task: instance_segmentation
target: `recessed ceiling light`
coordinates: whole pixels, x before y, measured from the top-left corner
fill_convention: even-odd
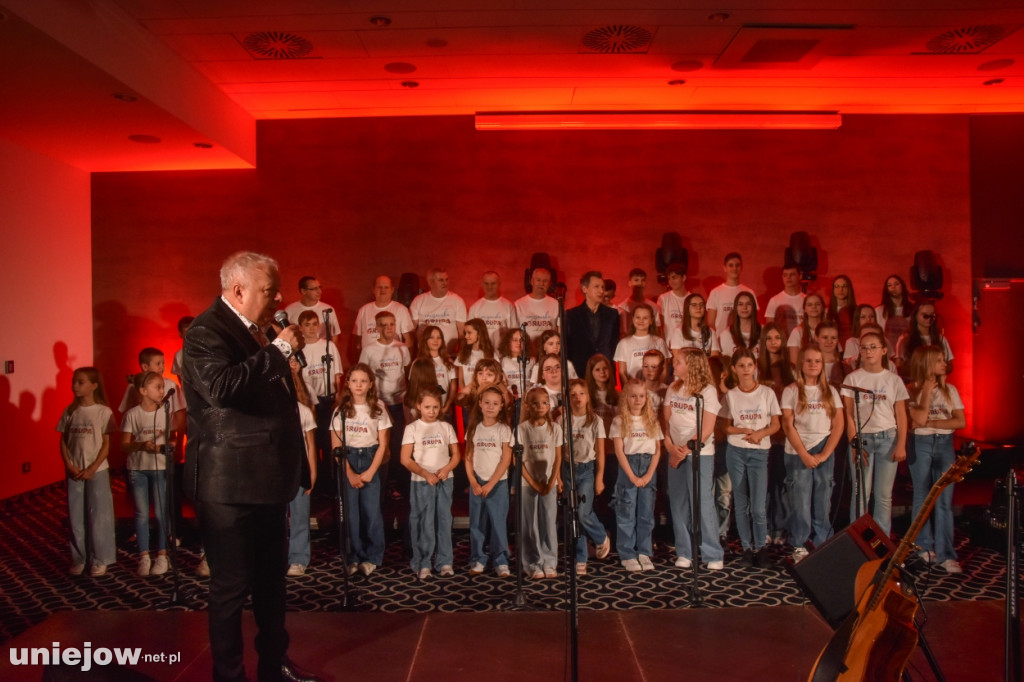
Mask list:
[[[209,143],[205,142],[194,142],[193,146],[200,149],[209,149],[213,147],[213,145]]]
[[[994,78],[984,82],[983,85],[988,86],[1004,83],[1004,79],[1000,78]]]
[[[716,13],[713,13],[708,16],[708,20],[713,23],[723,23],[727,21],[731,18],[731,14],[724,12],[720,12]]]
[[[682,85],[686,83],[686,80],[682,79],[676,79],[668,81],[668,85],[673,86],[678,86]]]
[[[1011,67],[1016,61],[1012,59],[998,59],[982,63],[976,68],[980,71],[993,71],[1000,70]]]
[[[411,63],[401,62],[393,62],[391,63],[385,64],[384,69],[391,73],[402,74],[415,72],[417,67]]]
[[[443,48],[448,46],[448,42],[446,40],[438,38],[433,38],[435,39],[430,39],[425,43],[429,46],[435,48]]]
[[[118,92],[111,95],[116,99],[123,102],[127,103],[131,103],[136,102],[138,98],[134,95],[129,93]]]
[[[420,86],[419,82],[415,81],[402,81],[400,86],[407,88],[416,88]]]
[[[391,18],[384,16],[374,16],[369,19],[371,24],[378,27],[382,27],[389,26],[392,22]]]
[[[671,70],[679,72],[690,72],[699,70],[703,68],[703,63],[698,60],[683,60],[673,63],[671,66]]]
[[[154,144],[162,142],[161,138],[152,135],[140,134],[129,135],[128,139],[134,142],[142,144]]]

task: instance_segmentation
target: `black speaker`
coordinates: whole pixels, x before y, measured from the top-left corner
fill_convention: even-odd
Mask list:
[[[929,250],[915,252],[914,264],[910,271],[912,288],[919,292],[918,300],[923,299],[935,300],[943,297],[942,291],[943,285],[943,268],[937,264],[936,254]]]
[[[398,285],[396,289],[394,298],[408,308],[414,298],[423,291],[420,286],[419,274],[411,272],[406,272],[401,275]]]
[[[895,550],[895,546],[869,515],[864,515],[849,526],[810,553],[798,563],[786,562],[787,568],[805,594],[833,629],[839,626],[856,605],[855,587],[857,574],[862,565],[870,561],[887,557]]]
[[[680,265],[685,273],[688,268],[688,250],[682,246],[682,241],[679,233],[663,233],[660,247],[655,250],[655,266],[658,282],[665,286],[667,281],[666,270],[670,265]]]
[[[800,270],[802,281],[813,281],[817,279],[816,270],[818,266],[818,257],[816,248],[812,246],[811,239],[807,232],[795,232],[790,235],[790,244],[784,251],[784,267],[794,267]]]

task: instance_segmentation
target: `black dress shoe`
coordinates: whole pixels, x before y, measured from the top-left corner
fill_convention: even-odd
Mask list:
[[[285,659],[281,666],[280,679],[283,682],[323,682],[323,678],[303,670],[294,664],[291,660]]]
[[[743,550],[741,557],[737,560],[736,564],[741,567],[753,567],[754,563],[754,555],[752,551],[748,549]]]
[[[755,567],[763,569],[772,567],[773,563],[769,557],[766,548],[762,548],[755,554],[753,562]]]

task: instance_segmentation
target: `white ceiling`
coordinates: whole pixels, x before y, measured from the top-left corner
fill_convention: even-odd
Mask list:
[[[633,9],[620,0],[399,0],[385,4],[351,0],[6,0],[0,25],[0,136],[90,171],[250,166],[255,162],[255,120],[363,116],[466,115],[481,111],[812,110],[856,114],[889,113],[991,113],[1024,112],[1024,1],[965,0],[742,0],[723,6],[652,0],[636,0]],[[594,53],[583,37],[604,35],[614,26],[624,26],[629,38],[645,31],[650,38],[630,54]],[[306,51],[295,58],[257,57],[243,45],[254,34],[275,34],[270,45]],[[160,144],[140,144],[127,140],[133,133],[160,137]],[[135,95],[133,104],[112,98],[114,91]],[[372,17],[388,17],[388,26],[374,25]]]

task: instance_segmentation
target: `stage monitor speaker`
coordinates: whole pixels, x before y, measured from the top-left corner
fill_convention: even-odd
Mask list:
[[[854,593],[857,574],[862,565],[870,561],[887,557],[895,550],[895,546],[870,515],[864,515],[810,553],[799,563],[786,562],[788,569],[805,594],[834,630],[855,607],[856,597]]]
[[[394,298],[408,308],[414,298],[418,295],[423,292],[420,286],[419,274],[411,272],[404,272],[401,276],[397,287],[394,294]]]

